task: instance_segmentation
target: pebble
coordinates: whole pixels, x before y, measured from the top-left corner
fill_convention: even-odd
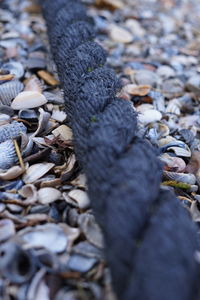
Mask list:
[[[45,96],[38,92],[32,91],[25,91],[18,94],[18,95],[13,101],[11,105],[11,107],[15,110],[17,110],[26,109],[39,107],[47,103],[47,98],[46,100]]]

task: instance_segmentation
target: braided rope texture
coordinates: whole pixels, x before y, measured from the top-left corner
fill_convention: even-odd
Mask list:
[[[198,283],[199,279],[199,266],[195,259],[195,253],[198,248],[196,228],[190,219],[188,212],[181,206],[176,198],[170,191],[159,188],[162,177],[162,167],[156,156],[156,150],[145,140],[137,136],[137,116],[132,105],[129,101],[116,98],[116,94],[120,87],[120,83],[113,70],[106,66],[106,53],[103,48],[94,41],[95,35],[94,25],[86,13],[85,7],[79,2],[75,0],[45,0],[41,3],[43,10],[43,14],[46,21],[52,53],[57,66],[59,77],[64,90],[65,100],[69,121],[73,131],[76,155],[84,169],[88,182],[89,194],[96,219],[102,229],[104,235],[107,260],[111,270],[113,287],[119,300],[200,300]]]

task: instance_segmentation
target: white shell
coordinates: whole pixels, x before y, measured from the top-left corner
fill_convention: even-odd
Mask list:
[[[43,105],[47,103],[47,98],[46,100],[45,96],[38,92],[32,91],[25,91],[18,94],[18,95],[13,101],[11,105],[12,108],[16,110],[26,109],[38,107]]]
[[[0,242],[4,241],[8,239],[15,234],[15,227],[13,221],[12,221],[9,219],[4,219],[0,220]]]
[[[86,192],[79,189],[75,189],[71,191],[68,194],[69,197],[74,201],[75,201],[75,202],[79,208],[84,209],[88,208],[90,204],[90,201],[88,196]]]
[[[62,195],[60,191],[57,189],[49,187],[45,187],[47,188],[41,188],[38,192],[38,202],[42,203],[43,204],[49,204],[59,199],[61,196]]]
[[[162,115],[159,111],[152,109],[144,111],[142,114],[139,114],[138,118],[140,122],[144,124],[148,124],[153,122],[160,121],[162,117]]]
[[[23,169],[19,166],[14,166],[12,167],[6,171],[4,172],[0,170],[0,179],[5,180],[11,180],[16,178],[24,173],[24,169]]]
[[[127,30],[119,26],[115,25],[111,24],[113,25],[110,25],[110,37],[114,42],[121,43],[128,43],[132,42],[133,38],[133,35]]]
[[[25,183],[32,183],[43,176],[44,175],[55,166],[54,165],[53,163],[38,163],[29,167],[25,174],[24,173],[23,179]]]
[[[66,125],[62,125],[60,126],[52,131],[52,132],[56,137],[60,137],[63,140],[72,140],[73,136],[72,134],[72,130],[67,126]]]
[[[47,224],[43,225],[40,225],[33,228],[28,228],[19,234],[26,243],[26,247],[33,248],[45,248],[54,253],[60,253],[64,251],[66,249],[68,241],[68,238],[64,231],[59,225],[53,224]]]

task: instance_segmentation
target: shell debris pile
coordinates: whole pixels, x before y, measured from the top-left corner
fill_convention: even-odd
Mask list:
[[[62,300],[79,299],[114,300],[110,275],[103,252],[103,237],[92,213],[88,196],[86,180],[74,155],[73,136],[65,110],[63,95],[49,50],[45,24],[40,12],[40,8],[36,3],[26,0],[18,1],[3,1],[0,11],[0,198],[0,299],[49,299]],[[126,101],[131,101],[138,114],[139,135],[144,136],[154,145],[163,165],[163,179],[162,184],[165,188],[174,190],[177,196],[196,222],[200,221],[200,30],[200,22],[197,13],[200,9],[200,1],[157,1],[151,6],[148,1],[116,0],[90,0],[88,7],[89,16],[93,18],[98,32],[98,41],[109,53],[108,63],[117,73],[121,79],[123,87],[117,95]]]

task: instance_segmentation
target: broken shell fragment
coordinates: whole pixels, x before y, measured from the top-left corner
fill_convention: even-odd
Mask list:
[[[136,96],[143,96],[147,95],[150,91],[151,90],[151,86],[149,85],[141,85],[129,84],[125,86],[124,85],[123,91],[131,95]]]
[[[33,165],[29,167],[25,174],[24,173],[23,179],[25,183],[32,183],[43,176],[44,175],[54,167],[54,164],[52,163],[47,163],[43,162],[45,163],[38,163]]]
[[[40,202],[42,204],[49,204],[56,201],[57,200],[61,197],[61,192],[58,190],[54,188],[48,187],[44,188],[41,188],[38,192],[38,202]]]
[[[33,91],[37,92],[42,93],[43,89],[42,82],[41,84],[40,80],[34,75],[32,76],[26,81],[24,91]]]
[[[56,137],[60,137],[61,139],[65,141],[66,140],[72,140],[73,138],[72,134],[72,130],[67,126],[66,125],[62,125],[60,126],[52,131],[52,132]]]
[[[16,80],[12,80],[12,81],[7,82],[0,85],[0,98],[1,104],[10,106],[12,100],[22,91],[24,86],[23,85],[20,81]]]
[[[26,184],[28,185],[24,185],[18,192],[22,197],[26,198],[23,202],[30,205],[36,202],[38,198],[38,195],[36,187],[32,184]]]
[[[27,109],[32,108],[38,107],[43,105],[47,103],[47,100],[44,95],[38,92],[32,91],[25,91],[18,94],[18,95],[13,101],[11,105],[11,107],[15,110]]]

